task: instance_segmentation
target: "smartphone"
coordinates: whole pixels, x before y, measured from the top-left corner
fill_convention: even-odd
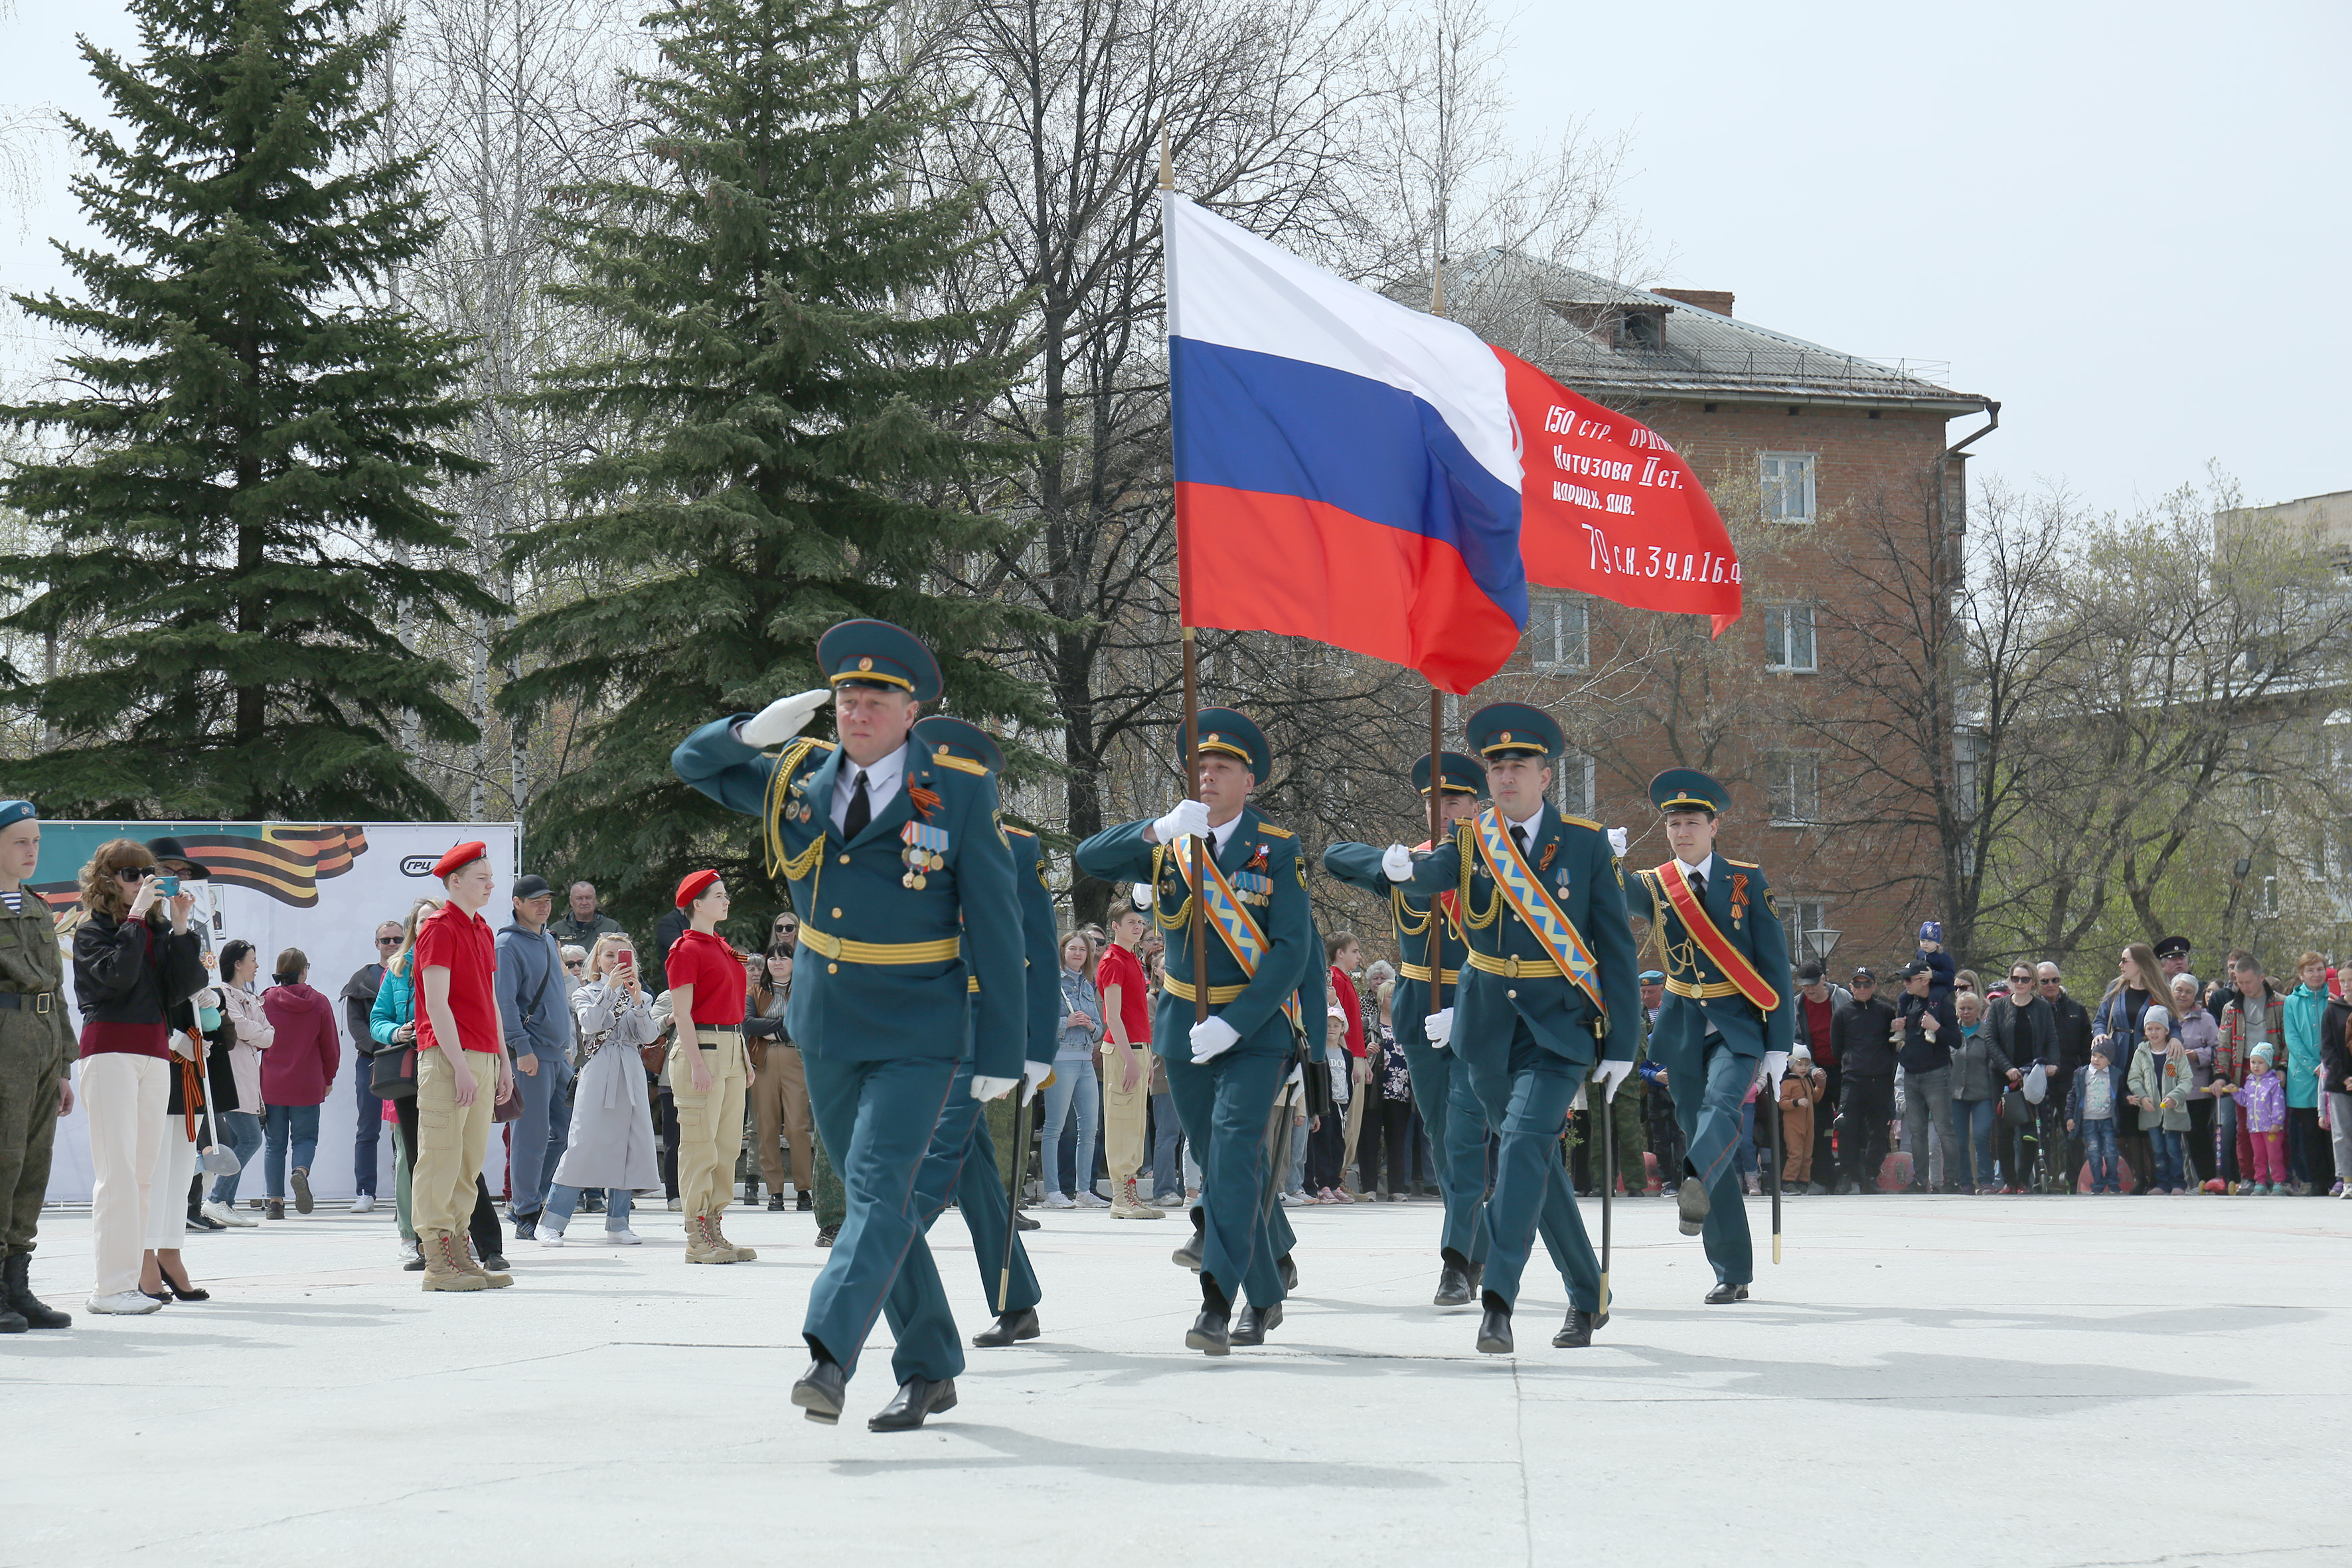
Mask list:
[[[158,889],[161,896],[166,898],[176,897],[181,889],[181,879],[175,875],[164,875],[158,879]]]
[[[614,959],[617,966],[624,969],[632,968],[634,964],[634,950],[621,949],[614,952]]]

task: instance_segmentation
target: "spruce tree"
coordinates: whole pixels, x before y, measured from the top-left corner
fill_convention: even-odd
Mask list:
[[[418,205],[415,160],[372,157],[364,79],[393,40],[392,29],[355,30],[363,0],[130,0],[143,38],[135,62],[84,43],[84,54],[122,127],[68,121],[89,169],[73,183],[106,247],[59,247],[84,296],[16,300],[79,345],[60,365],[86,395],[0,410],[55,457],[18,465],[0,481],[0,497],[44,527],[47,548],[0,557],[0,579],[19,605],[0,626],[53,641],[57,670],[6,669],[0,699],[31,710],[58,744],[2,764],[7,786],[58,814],[335,819],[448,815],[395,743],[406,715],[436,740],[470,740],[474,726],[435,690],[453,672],[404,647],[394,627],[402,601],[427,618],[498,605],[466,575],[409,563],[461,542],[428,498],[436,480],[472,466],[439,441],[471,415],[446,392],[462,368],[464,345],[366,296],[434,235]]]
[[[508,642],[538,666],[501,694],[510,711],[572,702],[589,714],[590,761],[542,794],[529,827],[545,859],[614,891],[623,911],[650,917],[691,864],[725,868],[748,921],[767,912],[742,892],[762,887],[780,908],[782,885],[767,881],[755,831],[675,779],[669,753],[695,726],[822,683],[814,658],[818,634],[847,616],[881,617],[923,637],[941,658],[949,707],[969,717],[1035,716],[1030,689],[971,652],[1001,629],[1005,610],[990,601],[934,595],[929,575],[945,553],[985,548],[1006,525],[960,503],[1025,453],[978,432],[972,413],[1003,392],[1018,367],[984,345],[1007,338],[1018,300],[979,311],[951,309],[938,299],[935,280],[976,237],[974,195],[904,201],[894,163],[926,130],[925,109],[904,82],[861,75],[861,55],[886,7],[826,0],[702,0],[650,16],[664,69],[633,82],[654,130],[645,143],[658,181],[604,180],[562,192],[551,216],[576,270],[559,296],[607,325],[614,351],[551,375],[542,395],[560,412],[617,433],[567,476],[575,511],[525,540],[517,559],[599,583],[598,590],[527,616]]]

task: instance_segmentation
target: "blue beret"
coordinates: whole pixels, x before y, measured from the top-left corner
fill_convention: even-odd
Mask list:
[[[19,798],[0,802],[0,828],[5,828],[18,821],[29,818],[37,818],[39,814],[34,804]]]

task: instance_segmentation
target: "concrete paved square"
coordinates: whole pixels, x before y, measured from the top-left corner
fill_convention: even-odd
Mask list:
[[[1295,1210],[1303,1284],[1271,1346],[1214,1363],[1181,1348],[1197,1294],[1168,1259],[1182,1222],[1118,1223],[1098,1213],[1051,1213],[1030,1241],[1046,1290],[1044,1338],[1019,1350],[972,1353],[958,1408],[917,1434],[872,1436],[862,1421],[891,1395],[887,1351],[870,1351],[839,1428],[808,1424],[785,1398],[805,1359],[796,1331],[819,1252],[809,1215],[736,1212],[729,1228],[762,1256],[747,1266],[686,1267],[674,1215],[640,1211],[642,1248],[605,1249],[585,1215],[564,1250],[514,1245],[514,1289],[429,1297],[394,1267],[391,1219],[330,1209],[259,1229],[190,1236],[186,1254],[215,1300],[133,1320],[88,1317],[88,1214],[50,1211],[34,1280],[75,1328],[0,1340],[0,1563],[1578,1563],[2332,1565],[2352,1563],[2341,1459],[2352,1381],[2352,1205],[2307,1198],[1792,1199],[1787,1258],[1740,1307],[1705,1308],[1705,1260],[1660,1199],[1619,1203],[1614,1319],[1590,1351],[1549,1349],[1566,1298],[1538,1262],[1510,1359],[1474,1353],[1475,1316],[1431,1310],[1436,1210],[1428,1203]],[[967,1333],[986,1321],[968,1237],[951,1212],[933,1234]]]

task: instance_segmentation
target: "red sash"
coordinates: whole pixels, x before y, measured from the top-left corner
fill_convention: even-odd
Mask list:
[[[1717,925],[1691,889],[1679,861],[1671,859],[1656,869],[1668,900],[1694,939],[1744,996],[1767,1013],[1780,1006],[1781,999],[1744,954],[1737,949]]]

